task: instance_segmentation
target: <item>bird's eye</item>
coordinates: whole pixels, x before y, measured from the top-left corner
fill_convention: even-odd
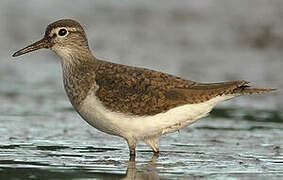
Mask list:
[[[65,36],[67,34],[67,30],[63,28],[59,30],[58,33],[59,36]]]

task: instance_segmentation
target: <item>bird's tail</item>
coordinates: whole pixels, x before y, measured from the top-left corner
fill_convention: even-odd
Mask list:
[[[277,90],[275,89],[255,88],[251,88],[248,81],[243,80],[241,81],[237,81],[223,82],[217,83],[199,84],[193,87],[193,88],[198,90],[198,92],[205,91],[206,91],[207,94],[215,96],[220,95],[239,95],[250,94],[261,93],[273,91]]]
[[[276,89],[262,88],[251,88],[248,84],[247,86],[248,82],[244,83],[246,84],[240,86],[236,88],[232,91],[232,94],[238,94],[242,95],[247,94],[252,94],[263,93],[273,91],[277,90]]]
[[[227,96],[227,98],[235,97],[240,95],[251,94],[262,93],[266,92],[275,91],[276,89],[255,88],[251,88],[248,84],[250,83],[247,81],[241,80],[243,81],[218,82],[220,83],[200,83],[186,89],[178,89],[178,93],[179,93],[183,92],[184,96],[185,98],[186,96],[186,102],[194,104],[195,103],[199,103],[207,101],[215,97],[220,96]]]

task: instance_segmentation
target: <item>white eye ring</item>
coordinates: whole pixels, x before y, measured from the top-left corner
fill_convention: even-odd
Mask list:
[[[68,35],[68,33],[67,29],[63,28],[61,28],[59,29],[57,34],[59,35],[57,36],[64,37]]]

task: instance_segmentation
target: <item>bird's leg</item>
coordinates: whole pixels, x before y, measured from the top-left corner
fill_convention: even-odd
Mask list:
[[[145,143],[151,147],[155,154],[158,154],[159,152],[158,142],[158,138],[157,137],[153,137],[155,138],[152,138],[144,140]]]
[[[135,156],[136,142],[137,141],[132,138],[128,138],[127,141],[130,153],[130,156]]]

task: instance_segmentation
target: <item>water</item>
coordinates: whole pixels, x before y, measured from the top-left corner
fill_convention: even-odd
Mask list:
[[[145,144],[138,144],[136,159],[129,159],[127,146],[124,140],[98,131],[87,124],[73,111],[63,89],[59,58],[52,52],[45,50],[23,56],[12,61],[11,54],[15,51],[36,40],[40,39],[47,24],[61,18],[73,18],[81,22],[86,29],[90,44],[96,56],[115,62],[154,69],[202,82],[211,82],[240,79],[250,80],[254,86],[283,89],[282,54],[283,24],[281,18],[283,11],[283,4],[280,0],[260,1],[255,3],[251,0],[243,2],[233,0],[179,1],[175,4],[171,1],[113,1],[84,1],[84,3],[73,1],[28,1],[23,4],[13,0],[0,1],[0,35],[1,39],[0,50],[1,54],[0,83],[0,179],[210,179],[283,179],[283,157],[282,153],[283,141],[283,113],[282,92],[238,98],[221,104],[214,110],[210,116],[201,120],[179,132],[160,137],[160,156],[155,156]]]

